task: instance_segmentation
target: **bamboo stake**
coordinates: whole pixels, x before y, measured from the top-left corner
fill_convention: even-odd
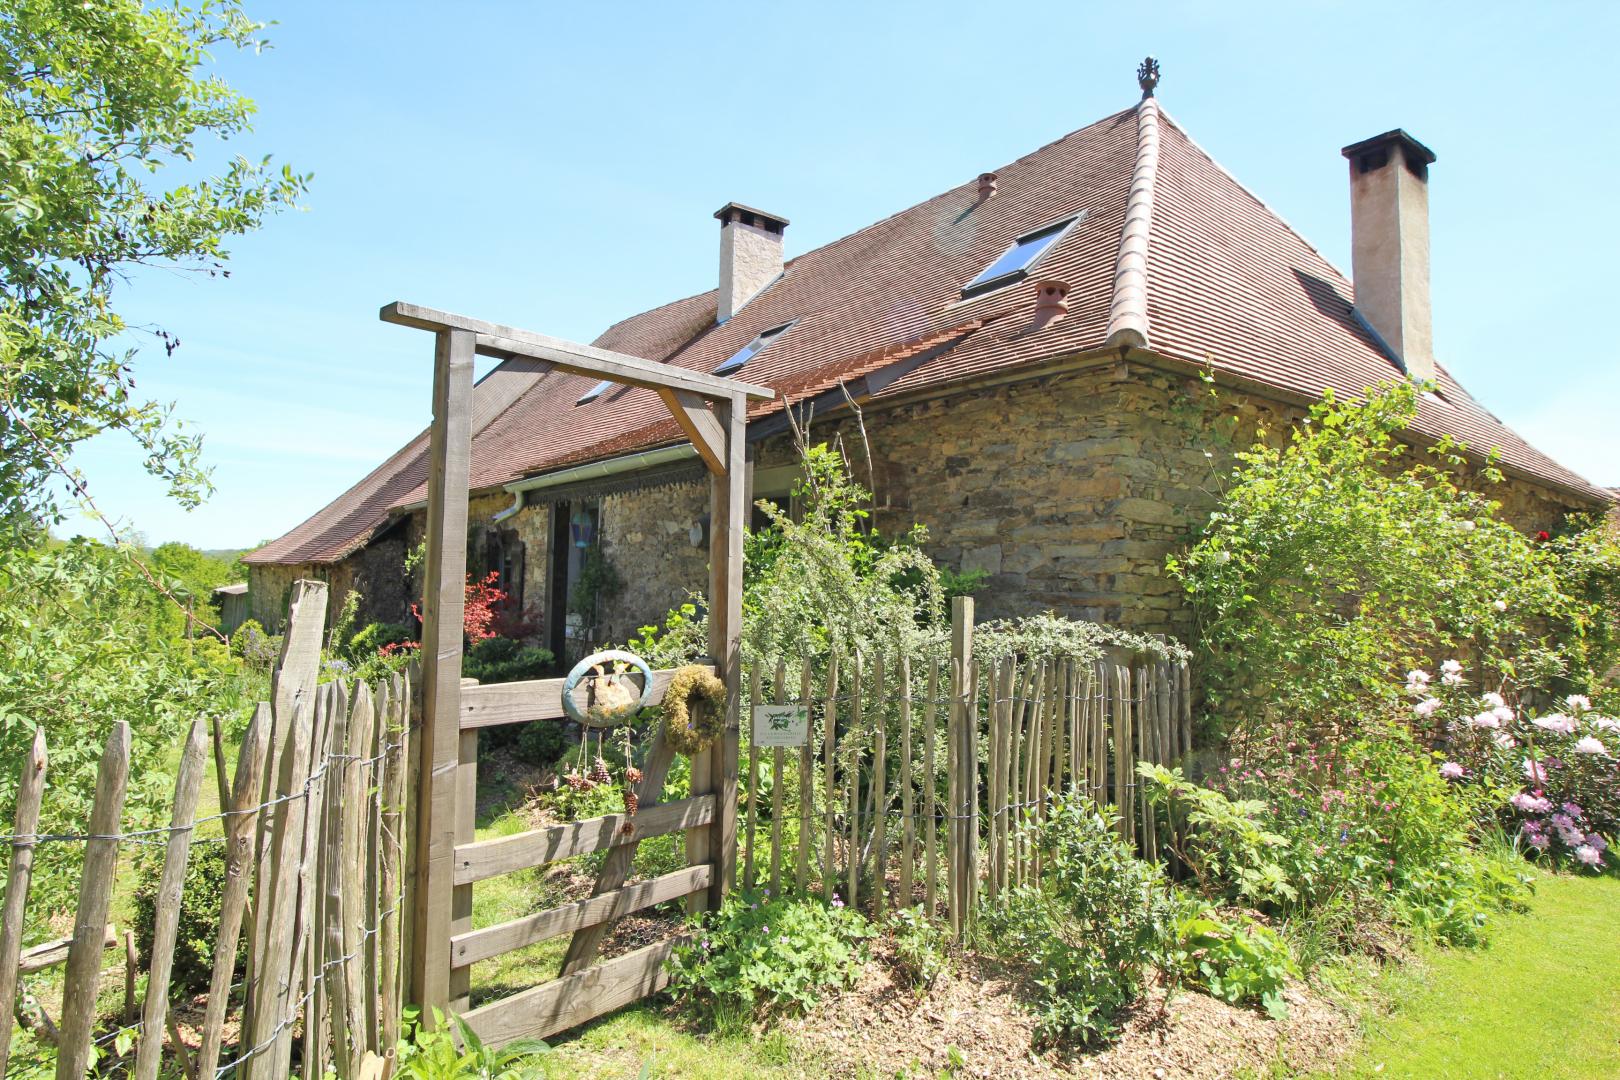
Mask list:
[[[222,892],[220,919],[213,953],[214,961],[197,1062],[198,1075],[211,1078],[215,1075],[228,1002],[253,867],[260,781],[264,767],[271,716],[269,704],[260,703],[247,729],[239,751],[232,796],[226,805],[232,815],[226,819],[226,877]]]
[[[813,726],[810,715],[813,708],[812,693],[812,674],[810,660],[806,657],[801,660],[800,700],[807,711],[807,729],[805,743],[799,747],[799,802],[797,854],[795,870],[795,884],[801,894],[808,889],[809,856],[814,825],[815,801],[813,765]]]
[[[45,787],[47,756],[44,728],[36,728],[29,753],[21,768],[15,805],[13,835],[3,912],[0,916],[0,1002],[9,1005],[17,1000],[18,971],[26,907],[31,881],[42,799]],[[0,1076],[5,1076],[12,1034],[11,1011],[8,1007],[0,1017]]]
[[[839,663],[837,650],[830,655],[827,682],[823,740],[824,754],[824,777],[823,781],[825,818],[823,871],[822,876],[824,899],[830,901],[833,897],[836,880],[835,859],[836,818],[835,777],[836,728]]]
[[[155,1080],[160,1065],[169,990],[186,869],[193,838],[195,817],[201,784],[207,769],[206,727],[202,719],[193,722],[183,751],[175,789],[170,836],[159,881],[147,988],[142,1017],[142,1033],[137,1051],[134,1073],[136,1080]]]
[[[902,851],[899,872],[899,904],[904,907],[912,907],[915,903],[913,892],[916,849],[916,831],[914,817],[913,769],[912,762],[914,747],[912,728],[911,672],[909,656],[902,650],[899,657],[899,677],[900,743],[901,747],[900,774],[902,829]]]
[[[86,844],[72,943],[66,964],[56,1073],[58,1080],[78,1080],[87,1073],[98,985],[103,960],[105,931],[117,864],[121,815],[127,790],[131,738],[129,725],[121,720],[114,725],[99,763],[95,793],[89,824],[90,839]]]

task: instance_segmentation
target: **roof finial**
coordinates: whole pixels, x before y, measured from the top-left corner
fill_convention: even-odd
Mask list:
[[[1156,58],[1150,55],[1146,57],[1138,67],[1137,76],[1144,98],[1153,96],[1160,77],[1160,65]]]

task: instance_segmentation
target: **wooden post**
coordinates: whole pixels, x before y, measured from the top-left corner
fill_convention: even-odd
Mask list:
[[[403,915],[401,886],[403,869],[405,808],[408,752],[407,747],[410,706],[401,676],[395,675],[390,685],[390,722],[383,733],[384,744],[388,746],[382,787],[381,904],[385,906],[379,938],[381,997],[377,1051],[385,1055],[390,1071],[393,1064],[402,1004],[400,993],[400,927]]]
[[[873,897],[875,913],[881,916],[888,904],[887,875],[887,752],[884,668],[881,649],[873,656],[873,702],[875,735],[874,740],[872,794],[873,814],[872,830],[873,864]]]
[[[953,931],[959,938],[964,927],[966,891],[972,884],[972,874],[965,869],[976,853],[976,836],[968,836],[968,824],[977,820],[969,817],[965,802],[976,790],[968,775],[976,779],[976,761],[966,759],[973,750],[971,734],[965,730],[969,722],[966,694],[970,693],[973,676],[972,657],[974,602],[968,595],[952,598],[951,654],[953,667],[953,692],[951,705],[955,722],[955,789],[950,810],[956,840],[955,856],[951,870],[955,884],[955,901],[952,921]]]
[[[118,834],[127,787],[131,736],[127,722],[115,723],[99,762],[95,795],[89,822],[90,839],[86,843],[73,935],[64,978],[57,1064],[57,1080],[78,1080],[87,1074],[90,1048],[111,892],[117,878]]]
[[[839,656],[835,646],[829,660],[824,716],[823,749],[823,785],[824,833],[822,877],[823,899],[831,901],[836,882],[835,859],[836,817],[836,802],[835,795],[837,699],[839,684]]]
[[[795,872],[795,885],[802,894],[808,889],[809,858],[815,817],[815,799],[812,743],[814,730],[810,718],[813,708],[812,670],[809,658],[802,658],[801,666],[800,700],[807,712],[807,729],[805,742],[799,749],[799,807],[797,853]]]
[[[38,827],[46,774],[46,741],[43,728],[36,728],[30,752],[22,767],[17,790],[11,855],[3,911],[0,915],[0,1002],[6,1007],[0,1015],[0,1077],[6,1074],[12,1032],[11,1004],[17,1000],[18,967],[26,906],[31,880],[36,842],[33,838]]]
[[[423,1022],[434,1025],[433,1009],[448,1010],[451,1004],[450,937],[460,930],[455,912],[462,905],[458,887],[470,898],[471,886],[453,886],[453,855],[457,837],[457,773],[461,765],[459,710],[462,659],[468,488],[470,473],[470,422],[475,334],[453,328],[436,334],[433,406],[428,468],[427,575],[423,598],[423,714],[416,872],[421,876],[416,888],[410,967],[410,998],[423,1007]]]
[[[863,699],[863,668],[861,652],[855,651],[853,658],[851,677],[851,705],[848,747],[847,784],[848,793],[846,862],[847,890],[845,900],[852,910],[857,907],[859,894],[860,805],[859,801],[862,728],[864,718]]]
[[[782,791],[784,767],[784,749],[778,745],[772,749],[772,811],[771,834],[770,894],[773,898],[780,896],[781,882],[783,832],[782,823]],[[776,666],[774,681],[774,698],[778,705],[786,704],[785,665],[779,660]]]
[[[757,661],[753,667],[749,684],[750,694],[748,702],[750,721],[750,733],[748,759],[749,767],[744,828],[744,855],[743,888],[748,891],[754,888],[756,876],[755,863],[755,846],[757,826],[759,771],[759,750],[754,744],[751,718],[752,708],[763,701],[763,676]]]
[[[172,812],[170,836],[159,881],[148,982],[142,1017],[142,1029],[134,1071],[135,1080],[156,1080],[161,1058],[170,982],[186,868],[193,839],[195,814],[202,781],[207,768],[206,722],[199,720],[193,722],[181,759]]]
[[[913,888],[916,835],[914,815],[913,775],[912,762],[914,751],[912,727],[910,659],[903,647],[899,657],[900,723],[900,783],[902,803],[902,850],[899,871],[899,904],[903,907],[914,906]]]
[[[710,789],[716,794],[717,806],[710,830],[710,853],[714,866],[708,897],[709,908],[718,908],[723,897],[736,883],[736,826],[741,679],[741,606],[743,583],[743,534],[749,516],[746,501],[752,466],[746,455],[746,398],[737,394],[728,401],[715,403],[714,413],[726,435],[726,470],[711,475],[711,533],[709,611],[709,648],[727,688],[726,728],[710,752]]]
[[[213,968],[197,1063],[200,1076],[213,1077],[217,1065],[229,995],[235,971],[235,960],[254,862],[254,843],[261,773],[264,769],[271,717],[269,706],[260,702],[240,746],[232,798],[226,805],[231,815],[226,821],[226,878],[222,893],[220,920],[215,941]]]
[[[936,705],[939,679],[939,661],[935,659],[930,661],[923,720],[924,756],[924,803],[925,831],[924,844],[925,866],[924,900],[927,917],[934,918],[936,914],[936,895],[938,872],[938,838],[936,744],[938,737]]]

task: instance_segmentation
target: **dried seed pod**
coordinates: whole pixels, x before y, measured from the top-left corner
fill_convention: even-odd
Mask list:
[[[611,774],[604,758],[598,755],[588,776],[593,783],[602,784],[611,782]]]
[[[624,791],[623,796],[624,805],[626,813],[632,817],[638,812],[639,806],[639,797],[634,788],[627,787]]]
[[[639,783],[643,780],[644,774],[640,768],[633,766],[627,766],[625,773],[625,778],[627,782],[632,784]]]

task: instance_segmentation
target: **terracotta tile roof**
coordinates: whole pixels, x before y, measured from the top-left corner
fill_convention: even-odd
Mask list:
[[[1197,363],[1288,392],[1314,397],[1328,387],[1351,395],[1400,373],[1350,314],[1351,286],[1321,255],[1191,141],[1162,108],[1150,105],[1151,117],[1134,107],[1094,123],[997,170],[996,194],[980,202],[975,180],[790,261],[784,276],[723,325],[715,326],[715,292],[687,298],[621,321],[592,342],[599,347],[708,372],[764,330],[798,320],[738,375],[801,401],[893,364],[911,367],[878,393],[883,398],[1100,348],[1120,325],[1140,327],[1141,244],[1146,241],[1145,335],[1151,352]],[[536,377],[531,387],[473,436],[472,484],[482,490],[561,466],[678,441],[682,436],[654,394],[633,388],[614,388],[584,406],[574,404],[595,380],[553,372]],[[425,433],[312,518],[246,558],[253,563],[333,562],[364,545],[396,509],[425,499]],[[1423,402],[1416,427],[1426,437],[1451,433],[1480,451],[1495,446],[1506,465],[1596,502],[1608,494],[1539,452],[1484,410],[1441,368],[1439,398]],[[1084,215],[1042,259],[1037,276],[1070,284],[1068,317],[1043,329],[1033,327],[1034,289],[1027,281],[963,301],[960,289],[1020,235],[1080,213]],[[755,404],[751,418],[781,410],[779,399]]]

